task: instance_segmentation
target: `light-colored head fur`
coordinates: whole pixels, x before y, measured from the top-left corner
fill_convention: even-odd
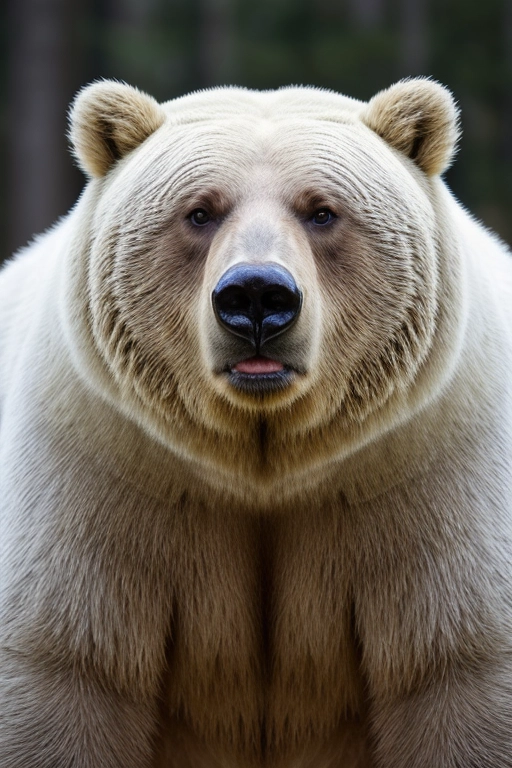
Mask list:
[[[436,212],[436,183],[429,176],[445,166],[456,139],[456,110],[447,91],[433,82],[422,80],[400,83],[365,104],[334,94],[310,89],[306,102],[301,88],[263,94],[228,88],[195,94],[160,106],[134,89],[115,83],[98,83],[80,93],[71,114],[71,135],[80,164],[91,174],[103,177],[86,241],[89,303],[84,316],[106,370],[113,401],[170,446],[221,471],[271,489],[284,470],[309,474],[311,465],[353,450],[380,429],[386,411],[386,428],[403,413],[404,399],[418,408],[423,402],[422,374],[431,382],[433,373],[425,363],[445,334],[438,321],[438,278],[444,267],[438,241],[443,225]],[[252,263],[278,262],[290,270],[305,296],[300,319],[293,329],[269,344],[267,355],[278,357],[297,371],[291,387],[258,398],[234,391],[222,371],[242,347],[215,320],[210,296],[218,280],[229,267],[241,261]],[[196,208],[208,208],[216,222],[205,232],[191,226],[189,215]],[[324,206],[336,213],[335,223],[324,231],[310,225],[313,212]],[[441,382],[447,369],[437,361],[434,374]],[[219,438],[224,442],[222,454],[214,449]]]

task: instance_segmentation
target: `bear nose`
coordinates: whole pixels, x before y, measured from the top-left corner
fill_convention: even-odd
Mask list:
[[[286,331],[297,320],[302,304],[302,295],[291,273],[283,267],[277,264],[270,263],[263,265],[238,264],[228,269],[220,279],[212,294],[212,301],[215,314],[220,324],[228,331],[251,342],[257,351],[267,341]]]

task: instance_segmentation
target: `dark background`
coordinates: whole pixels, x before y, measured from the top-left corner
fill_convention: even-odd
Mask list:
[[[6,0],[0,10],[1,35],[0,86],[2,92],[0,122],[2,153],[0,171],[0,260],[67,211],[83,186],[83,178],[73,165],[66,142],[68,104],[80,86],[96,78],[117,78],[144,89],[163,101],[195,89],[221,84],[235,84],[264,89],[289,84],[309,84],[330,88],[364,100],[401,77],[421,74],[432,76],[450,87],[461,107],[463,135],[456,164],[447,174],[447,181],[461,201],[508,242],[512,242],[512,53],[512,0],[280,0],[39,0]]]

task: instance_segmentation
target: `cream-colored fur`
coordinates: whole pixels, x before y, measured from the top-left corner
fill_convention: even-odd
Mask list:
[[[0,277],[0,601],[0,765],[8,768],[512,768],[512,325],[512,268],[506,248],[459,207],[438,176],[452,159],[457,133],[457,112],[447,91],[429,80],[410,80],[380,93],[367,104],[315,89],[292,88],[268,93],[216,88],[161,105],[130,87],[108,82],[92,85],[79,95],[72,112],[71,134],[76,156],[91,180],[71,213],[10,263]],[[215,321],[211,292],[228,268],[240,262],[281,264],[291,272],[303,294],[302,312],[292,328],[269,342],[266,354],[295,370],[286,388],[260,396],[236,390],[224,370],[244,348]],[[198,207],[211,213],[211,225],[195,228],[188,217]],[[311,219],[323,207],[336,214],[329,226],[316,228]]]

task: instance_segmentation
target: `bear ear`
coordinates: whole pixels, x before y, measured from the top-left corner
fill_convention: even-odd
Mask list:
[[[130,86],[112,81],[101,81],[85,87],[77,96],[70,111],[70,129],[69,134],[74,153],[83,171],[89,176],[98,177],[104,176],[113,164],[139,145],[157,129],[165,121],[165,113],[159,104],[151,97]]]
[[[446,88],[429,79],[418,78],[398,82],[386,90],[380,92],[371,99],[361,117],[364,123],[394,148],[404,153],[410,158],[428,175],[440,174],[449,166],[454,154],[459,133],[458,122],[458,111],[451,94]]]

